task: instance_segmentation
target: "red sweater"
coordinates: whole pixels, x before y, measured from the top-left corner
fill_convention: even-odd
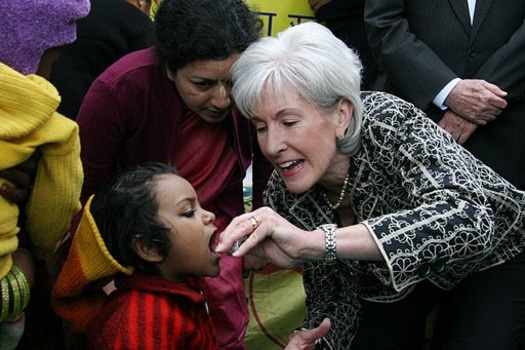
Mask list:
[[[175,349],[209,350],[218,349],[218,344],[214,330],[206,308],[204,296],[198,291],[185,284],[172,282],[157,276],[148,276],[137,272],[129,277],[125,275],[116,280],[117,290],[110,295],[103,310],[93,319],[88,328],[89,349],[103,350],[108,349],[138,349],[142,350]]]

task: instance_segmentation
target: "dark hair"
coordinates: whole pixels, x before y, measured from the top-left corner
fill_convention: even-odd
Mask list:
[[[110,253],[121,265],[130,266],[146,273],[155,274],[159,272],[156,265],[142,259],[135,251],[133,247],[133,239],[140,236],[146,246],[156,249],[160,255],[165,255],[170,246],[169,229],[158,219],[158,204],[155,194],[155,189],[159,176],[167,174],[179,174],[172,166],[160,163],[146,163],[123,171],[104,184],[95,195],[90,206],[90,212],[97,225],[103,240]]]
[[[262,21],[249,8],[243,0],[163,0],[160,4],[155,16],[156,46],[156,52],[159,59],[174,73],[189,63],[198,60],[223,60],[236,53],[241,53],[252,43],[257,40],[262,27]]]

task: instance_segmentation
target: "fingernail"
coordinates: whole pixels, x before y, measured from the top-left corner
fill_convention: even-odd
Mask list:
[[[231,248],[230,249],[228,253],[231,254],[235,253],[240,248],[241,242],[239,241],[235,241]]]
[[[242,238],[234,242],[232,246],[228,252],[229,254],[233,254],[237,252],[242,244],[246,239],[246,237],[242,237]]]

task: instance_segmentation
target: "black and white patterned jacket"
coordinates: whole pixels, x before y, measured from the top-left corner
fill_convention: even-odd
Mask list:
[[[360,151],[350,159],[350,180],[349,195],[359,223],[366,225],[374,238],[384,258],[385,262],[371,262],[339,259],[336,263],[312,262],[304,264],[304,281],[307,298],[307,314],[304,328],[316,327],[326,315],[332,319],[332,328],[325,340],[327,349],[348,349],[357,329],[359,313],[359,298],[384,302],[399,300],[408,294],[419,281],[426,280],[447,291],[471,273],[505,262],[523,251],[525,244],[525,193],[518,190],[465,150],[413,105],[386,93],[378,92],[363,92],[364,111]],[[280,176],[274,171],[265,194],[265,202],[292,223],[304,229],[311,230],[322,224],[338,222],[318,186],[299,196],[288,192]]]

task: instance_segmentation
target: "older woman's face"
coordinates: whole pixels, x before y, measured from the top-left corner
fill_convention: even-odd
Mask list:
[[[0,30],[3,34],[2,44],[0,48],[0,60],[20,72],[26,74],[35,72],[42,55],[47,49],[63,45],[72,42],[76,39],[76,21],[88,14],[90,7],[90,0],[19,0],[15,1],[0,1],[0,12],[2,16],[0,23]]]
[[[336,138],[343,133],[347,126],[349,119],[348,115],[342,115],[340,106],[332,113],[328,114],[324,113],[307,102],[295,93],[289,92],[282,98],[277,98],[268,91],[262,98],[261,105],[252,121],[256,128],[258,141],[263,153],[270,161],[281,175],[288,190],[294,193],[303,193],[319,182],[327,182],[331,178],[340,178],[338,172],[343,171],[343,177],[348,168],[340,165],[340,160],[349,159],[336,148]]]
[[[233,105],[231,97],[230,74],[230,69],[234,62],[240,57],[237,53],[224,60],[213,60],[195,61],[188,64],[179,70],[174,74],[168,70],[168,78],[173,81],[181,98],[187,107],[198,115],[207,122],[212,123],[218,123],[224,120],[230,111]]]

